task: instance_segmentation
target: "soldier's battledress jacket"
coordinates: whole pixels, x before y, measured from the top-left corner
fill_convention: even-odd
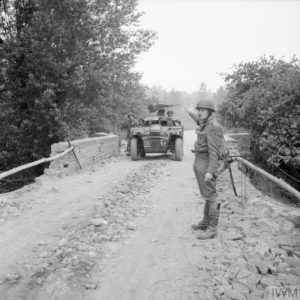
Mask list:
[[[199,126],[200,127],[196,129],[197,139],[194,145],[195,149],[195,155],[199,158],[208,159],[208,166],[206,172],[212,174],[217,175],[218,171],[218,161],[222,159],[223,135],[223,131],[221,125],[215,120],[214,116],[209,117],[205,123],[201,123],[201,122],[197,114],[191,112],[190,115]]]
[[[139,121],[135,119],[133,120],[127,119],[129,120],[127,120],[121,124],[121,129],[127,129],[127,137],[129,138],[131,134],[131,128],[135,127],[139,125]]]

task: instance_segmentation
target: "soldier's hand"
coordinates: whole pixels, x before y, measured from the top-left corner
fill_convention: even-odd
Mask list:
[[[213,175],[210,173],[206,173],[205,176],[204,180],[207,182],[213,179]]]

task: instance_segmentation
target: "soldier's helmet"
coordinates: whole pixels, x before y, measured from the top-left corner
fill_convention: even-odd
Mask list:
[[[215,105],[213,101],[209,99],[202,99],[197,102],[196,109],[207,109],[212,111],[215,112],[216,108],[215,110]]]
[[[173,115],[173,111],[167,111],[167,115],[168,117],[172,117]]]
[[[128,115],[128,118],[131,116],[135,117],[135,114],[133,112],[129,112],[131,113],[128,113],[127,117]]]

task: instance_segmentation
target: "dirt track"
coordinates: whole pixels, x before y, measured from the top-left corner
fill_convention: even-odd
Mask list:
[[[152,157],[133,163],[125,155],[92,171],[60,179],[47,176],[42,177],[38,182],[21,190],[0,196],[0,300],[19,299],[122,299],[126,300],[163,299],[261,299],[271,285],[299,285],[300,261],[296,255],[300,249],[294,248],[293,257],[290,252],[279,248],[279,244],[296,245],[299,240],[299,228],[295,228],[295,221],[300,209],[281,204],[260,193],[247,183],[247,199],[233,197],[227,172],[220,179],[220,196],[223,202],[219,238],[208,241],[199,241],[189,226],[201,217],[203,205],[192,170],[193,156],[190,151],[194,138],[194,132],[186,132],[184,161],[178,163],[170,157]],[[235,180],[240,194],[241,174],[237,165],[233,165]]]

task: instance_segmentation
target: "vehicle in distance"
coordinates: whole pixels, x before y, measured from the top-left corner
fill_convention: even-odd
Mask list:
[[[143,125],[138,126],[131,129],[131,147],[130,154],[132,160],[136,160],[147,155],[151,153],[175,153],[175,160],[181,161],[183,156],[183,144],[184,128],[179,121],[164,115],[165,108],[171,105],[157,105],[156,107],[158,111],[157,116],[151,116],[144,119]]]

